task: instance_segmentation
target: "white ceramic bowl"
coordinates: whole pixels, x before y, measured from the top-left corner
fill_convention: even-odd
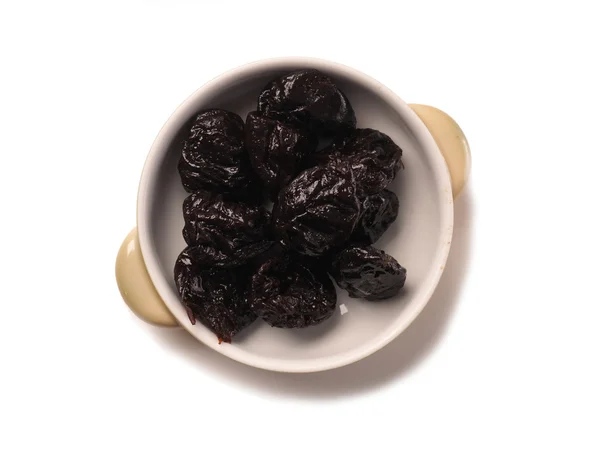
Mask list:
[[[452,185],[448,167],[432,133],[411,107],[377,81],[349,67],[324,60],[307,58],[277,58],[251,63],[222,74],[197,90],[175,111],[160,131],[149,153],[142,172],[138,197],[137,224],[140,249],[151,281],[167,309],[178,323],[204,344],[230,358],[249,365],[269,370],[289,372],[313,372],[343,366],[366,357],[384,346],[399,335],[419,314],[433,293],[444,268],[452,240],[453,224],[453,200]],[[224,108],[237,113],[244,119],[249,111],[256,109],[257,96],[266,83],[278,75],[300,68],[315,68],[333,77],[348,97],[356,112],[358,126],[375,128],[389,135],[403,150],[405,170],[401,171],[390,188],[398,195],[400,206],[398,219],[375,245],[395,257],[407,270],[407,284],[397,297],[383,302],[371,302],[349,298],[345,291],[338,289],[338,307],[332,319],[314,327],[298,330],[272,328],[260,320],[234,338],[232,344],[219,344],[214,334],[201,324],[191,325],[178,297],[173,278],[173,269],[176,258],[185,245],[181,232],[183,227],[182,203],[187,194],[182,187],[177,168],[181,140],[190,121],[197,111],[206,108]]]

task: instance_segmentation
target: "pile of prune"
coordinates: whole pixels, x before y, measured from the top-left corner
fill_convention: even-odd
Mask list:
[[[192,324],[201,322],[217,336],[219,343],[227,342],[259,318],[274,328],[304,328],[324,322],[333,315],[338,300],[332,279],[351,296],[373,302],[395,297],[405,283],[407,271],[391,256],[373,246],[398,217],[399,201],[395,194],[387,188],[403,167],[401,148],[386,134],[371,128],[357,128],[355,112],[348,98],[329,76],[311,68],[285,74],[268,83],[258,97],[256,110],[249,113],[244,121],[238,114],[221,109],[200,110],[191,121],[184,140],[178,166],[182,184],[188,195],[182,205],[184,220],[182,234],[187,246],[178,256],[174,270],[175,285]],[[263,204],[268,198],[273,202],[272,212]],[[326,140],[331,143],[320,150],[319,144]]]

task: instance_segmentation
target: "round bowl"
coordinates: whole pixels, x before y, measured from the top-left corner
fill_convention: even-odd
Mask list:
[[[423,309],[434,291],[443,271],[452,241],[453,223],[453,204],[452,185],[447,165],[431,133],[416,113],[394,93],[372,78],[347,66],[324,60],[308,58],[277,58],[251,63],[222,74],[195,91],[172,115],[160,131],[148,155],[142,172],[138,195],[137,218],[139,245],[151,281],[162,300],[177,322],[202,343],[228,357],[248,365],[270,370],[286,372],[315,372],[343,366],[364,358],[380,349],[402,333]],[[256,109],[258,94],[270,80],[287,72],[304,68],[315,68],[331,76],[348,97],[356,112],[358,128],[376,128],[389,135],[403,150],[404,168],[390,187],[398,195],[400,207],[398,218],[375,245],[397,259],[407,270],[407,282],[397,297],[382,302],[370,302],[349,297],[346,292],[338,288],[338,306],[333,317],[320,325],[300,330],[273,328],[259,320],[235,337],[231,344],[219,344],[215,335],[201,323],[191,324],[181,303],[174,283],[173,270],[177,256],[184,249],[182,203],[187,194],[183,189],[177,168],[182,139],[191,120],[198,111],[207,108],[221,108],[233,111],[245,119],[248,112]]]

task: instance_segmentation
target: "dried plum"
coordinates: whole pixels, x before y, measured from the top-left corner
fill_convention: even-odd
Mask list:
[[[174,274],[175,281],[182,303],[186,309],[191,323],[195,324],[197,320],[213,331],[221,342],[231,343],[231,339],[255,320],[256,316],[249,307],[248,277],[243,268],[229,269],[223,269],[202,266],[192,257],[186,248],[178,257],[175,265]]]
[[[357,245],[351,245],[333,256],[330,273],[340,288],[347,290],[350,297],[361,298],[371,301],[387,299],[396,295],[405,283],[407,271],[391,256],[382,251],[371,246]]]
[[[362,128],[341,136],[335,139],[331,145],[317,153],[313,157],[313,163],[326,164],[341,159],[349,161],[352,165],[361,197],[373,195],[381,191],[391,183],[402,166],[402,149],[387,135],[379,131],[368,128]]]
[[[273,80],[267,85],[261,93],[258,100],[258,111],[265,115],[288,123],[301,125],[314,133],[322,135],[329,135],[356,127],[355,113],[347,97],[336,85],[330,77],[319,71],[312,69],[309,70],[298,70]]]
[[[219,109],[210,109],[197,114],[190,129],[187,137],[184,141],[178,168],[183,186],[189,193],[202,189],[210,189],[220,192],[242,193],[245,195],[252,186],[253,181],[251,168],[248,156],[244,146],[244,122],[238,115],[231,112]]]
[[[189,195],[183,202],[183,212],[185,224],[183,230],[183,236],[186,243],[190,246],[196,260],[203,264],[224,267],[238,266],[268,249],[271,245],[269,213],[261,206],[255,206],[226,199],[222,194],[202,190]]]
[[[361,217],[355,230],[352,236],[352,241],[373,244],[381,237],[392,223],[396,220],[399,207],[399,202],[395,193],[386,189],[377,194],[367,197],[363,200]]]
[[[302,162],[306,155],[315,150],[318,140],[308,132],[294,125],[287,124],[274,119],[260,116],[257,112],[250,112],[246,120],[246,147],[252,167],[259,177],[262,183],[269,191],[272,198],[300,172]]]
[[[331,164],[314,167],[303,172],[281,191],[273,210],[273,226],[283,246],[308,256],[319,256],[347,241],[353,232],[360,213],[360,201],[357,196],[354,178],[350,165],[342,160]]]
[[[336,290],[331,280],[327,275],[325,270],[310,267],[309,261],[302,260],[296,255],[289,253],[283,253],[264,263],[252,278],[251,286],[250,307],[256,314],[272,326],[280,328],[302,328],[319,324],[333,315],[337,301]]]

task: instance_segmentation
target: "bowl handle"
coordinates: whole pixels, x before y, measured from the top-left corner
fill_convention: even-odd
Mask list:
[[[471,154],[468,142],[463,132],[456,122],[446,113],[432,106],[417,104],[411,104],[409,105],[426,126],[429,130],[437,144],[445,160],[448,167],[452,183],[453,198],[457,198],[462,191],[469,178],[471,167]]]
[[[134,314],[147,323],[154,325],[166,327],[174,327],[179,325],[174,317],[167,308],[155,288],[148,274],[141,252],[136,228],[134,228],[124,240],[118,252],[115,269],[118,288],[124,301]]]

